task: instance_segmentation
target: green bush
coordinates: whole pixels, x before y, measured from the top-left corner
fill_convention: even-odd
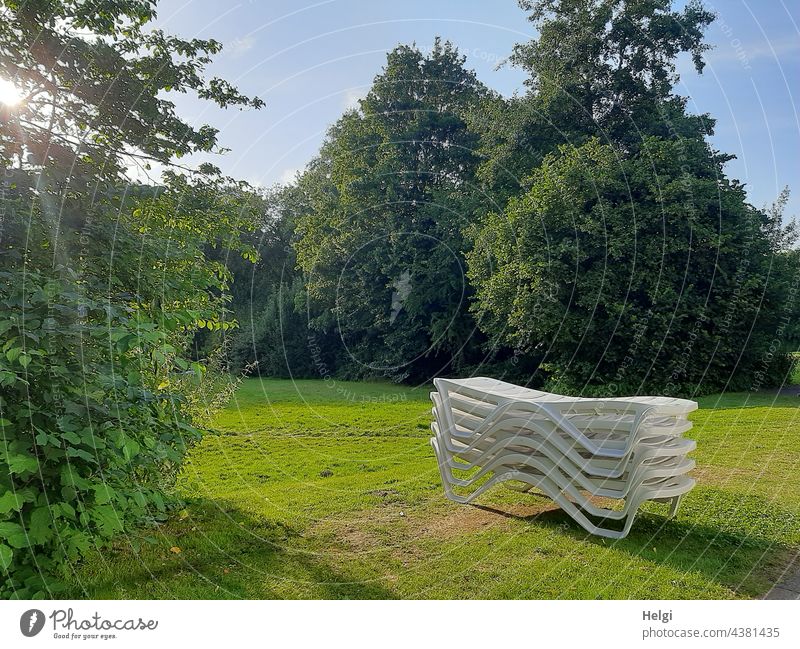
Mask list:
[[[60,574],[87,551],[124,532],[136,541],[138,526],[161,519],[175,500],[170,489],[189,447],[200,439],[204,413],[219,390],[217,377],[202,363],[189,360],[190,342],[197,331],[231,329],[225,318],[227,273],[222,263],[206,260],[201,243],[243,227],[247,214],[232,206],[222,187],[177,179],[155,197],[101,204],[70,215],[81,227],[58,232],[54,214],[23,198],[3,203],[9,213],[0,254],[0,333],[3,342],[0,351],[0,532],[0,597],[38,598],[58,593]],[[116,224],[107,217],[113,203],[118,211]],[[79,263],[91,251],[92,264]],[[29,218],[20,218],[22,205]],[[217,217],[199,219],[200,213]]]
[[[131,535],[139,523],[162,517],[169,506],[171,484],[188,447],[200,437],[197,425],[208,412],[196,399],[211,396],[219,384],[203,362],[190,362],[190,344],[198,331],[227,329],[225,294],[231,274],[207,250],[230,248],[252,261],[256,251],[240,242],[242,232],[253,227],[252,193],[245,184],[225,180],[211,164],[175,171],[174,159],[218,150],[216,128],[187,122],[178,115],[169,93],[187,93],[221,107],[263,107],[262,100],[245,96],[224,79],[206,76],[206,68],[222,45],[213,39],[184,39],[152,27],[157,12],[153,0],[4,2],[0,46],[3,61],[14,61],[10,77],[25,100],[3,108],[0,118],[0,525],[0,597],[43,597],[58,591],[58,575],[89,548],[123,532]],[[127,171],[135,162],[145,173],[154,161],[166,168],[163,188],[130,185]]]
[[[164,517],[166,492],[189,446],[200,438],[200,432],[182,412],[182,395],[170,391],[166,375],[185,366],[170,341],[173,333],[190,323],[187,314],[156,323],[134,308],[88,297],[78,281],[30,272],[1,272],[3,317],[0,330],[4,337],[0,366],[2,437],[0,441],[0,558],[7,575],[0,585],[0,597],[34,598],[58,591],[55,576],[62,565],[76,561],[85,551],[130,528],[130,524]]]

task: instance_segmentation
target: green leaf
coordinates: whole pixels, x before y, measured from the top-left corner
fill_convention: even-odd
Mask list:
[[[76,516],[76,512],[74,508],[70,504],[66,502],[62,502],[58,504],[60,508],[63,513],[70,518],[74,519]]]
[[[32,541],[39,544],[43,543],[53,536],[53,532],[51,528],[52,518],[51,512],[47,506],[43,506],[36,509],[32,512],[29,525],[29,535]]]
[[[75,432],[67,431],[69,432],[62,432],[61,437],[66,440],[72,444],[77,445],[81,443],[82,441],[81,437]]]
[[[135,334],[127,334],[118,340],[117,345],[118,349],[123,352],[127,352],[128,351],[135,346],[136,341],[137,343],[137,338]]]
[[[21,525],[11,522],[0,522],[0,538],[6,541],[11,547],[18,548],[24,548],[29,546],[29,542],[24,529]]]
[[[105,484],[99,484],[92,487],[95,494],[95,500],[97,504],[106,504],[112,500],[116,495],[115,491],[109,486]]]
[[[159,511],[165,511],[165,504],[162,497],[158,492],[154,492],[151,497],[151,499],[155,504]]]
[[[8,491],[0,497],[0,514],[7,514],[12,511],[19,511],[22,507],[24,503],[24,500],[21,494]]]
[[[11,565],[13,557],[13,550],[5,544],[0,543],[0,566],[3,570],[7,570]]]
[[[10,474],[22,474],[28,472],[36,472],[39,468],[39,464],[37,458],[32,456],[19,454],[13,454],[9,453],[6,458]]]
[[[87,534],[82,532],[78,532],[70,535],[69,539],[67,541],[67,549],[69,556],[76,558],[86,553],[91,546],[91,537]]]
[[[96,463],[96,458],[91,454],[81,449],[71,447],[66,449],[66,455],[69,457],[73,457],[80,458],[92,463]]]
[[[113,507],[106,505],[102,505],[97,507],[92,508],[91,512],[92,516],[99,526],[104,536],[110,537],[115,533],[122,530],[123,526],[119,517]]]
[[[123,455],[126,460],[130,460],[138,454],[140,450],[139,444],[133,440],[127,439],[124,444],[123,449]]]

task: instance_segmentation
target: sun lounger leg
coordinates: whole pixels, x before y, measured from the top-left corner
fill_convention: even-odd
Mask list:
[[[677,514],[680,503],[683,496],[677,496],[671,499],[669,512],[667,518],[670,519],[674,518]]]

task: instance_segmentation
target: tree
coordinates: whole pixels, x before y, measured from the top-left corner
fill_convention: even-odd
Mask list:
[[[449,365],[460,366],[474,350],[474,324],[467,313],[469,289],[464,277],[462,230],[483,200],[474,187],[477,139],[467,126],[464,115],[486,92],[472,73],[463,68],[464,60],[452,46],[438,41],[427,56],[414,47],[400,46],[387,55],[387,63],[358,110],[347,113],[333,127],[304,185],[310,188],[311,208],[298,221],[297,259],[306,276],[308,293],[317,328],[338,331],[352,366],[364,374],[381,374],[395,378],[428,377]]]
[[[537,39],[516,47],[511,61],[529,71],[527,96],[491,107],[502,119],[473,118],[472,123],[481,133],[486,160],[480,174],[505,210],[492,212],[470,231],[474,248],[467,258],[476,292],[475,309],[484,330],[497,343],[508,343],[540,365],[535,380],[543,375],[558,389],[595,392],[648,390],[691,394],[734,386],[746,389],[780,381],[786,358],[769,351],[789,276],[782,253],[791,234],[780,227],[780,216],[750,207],[741,184],[725,177],[724,165],[731,157],[711,150],[705,139],[715,125],[711,116],[687,114],[685,98],[675,94],[677,56],[689,53],[698,72],[703,70],[703,31],[714,15],[694,0],[675,12],[668,0],[522,0],[539,32]]]
[[[199,439],[207,410],[193,396],[206,393],[210,364],[189,358],[190,343],[197,331],[229,328],[226,292],[230,276],[224,265],[204,255],[208,246],[225,245],[252,259],[255,252],[239,236],[255,222],[243,185],[224,178],[208,164],[198,174],[166,173],[162,187],[129,185],[123,171],[132,161],[171,163],[173,157],[216,149],[216,131],[209,127],[194,128],[179,118],[164,93],[192,91],[220,105],[261,106],[222,80],[203,78],[203,68],[221,47],[214,41],[184,40],[145,28],[154,15],[154,3],[143,0],[81,2],[68,0],[35,0],[22,2],[4,1],[0,30],[0,75],[10,77],[25,97],[18,105],[3,110],[0,134],[0,161],[4,174],[0,205],[3,220],[0,238],[0,386],[0,597],[42,597],[58,592],[60,571],[123,530],[136,542],[136,526],[163,518],[176,500],[170,488],[189,447]]]
[[[243,233],[242,239],[258,253],[257,263],[251,263],[225,247],[217,251],[220,260],[225,262],[233,277],[231,288],[231,308],[241,322],[250,321],[256,317],[275,288],[283,284],[291,284],[298,275],[294,250],[292,245],[295,237],[294,232],[297,218],[305,203],[304,192],[296,185],[274,187],[251,196],[258,217],[253,230]]]
[[[743,186],[724,177],[721,164],[702,140],[680,141],[652,137],[645,140],[636,155],[622,159],[614,148],[595,139],[578,148],[566,147],[548,156],[531,177],[529,191],[510,201],[505,213],[489,215],[476,231],[476,246],[469,256],[470,276],[477,288],[477,307],[493,336],[537,357],[555,389],[606,395],[637,393],[643,390],[661,394],[692,394],[731,389],[753,389],[784,380],[786,360],[770,351],[786,292],[786,274],[779,271],[778,254],[786,245],[778,211],[771,215],[747,205]]]
[[[675,63],[679,54],[689,54],[698,73],[704,69],[703,53],[710,47],[703,40],[704,29],[713,21],[713,13],[704,8],[699,0],[690,0],[680,12],[671,9],[671,0],[519,0],[539,34],[536,39],[515,46],[510,62],[528,72],[527,95],[492,107],[473,118],[473,126],[482,134],[482,152],[486,157],[481,176],[493,189],[500,204],[520,190],[522,181],[541,163],[543,157],[564,143],[579,146],[592,136],[634,153],[647,137],[700,137],[713,134],[714,121],[709,115],[691,115],[686,113],[686,99],[672,92],[678,78]]]
[[[192,92],[221,106],[262,107],[261,99],[245,97],[224,79],[203,77],[203,69],[223,46],[213,39],[183,39],[146,27],[157,16],[153,0],[3,0],[4,17],[0,27],[0,76],[14,82],[23,98],[6,118],[0,141],[4,163],[16,160],[20,166],[47,171],[48,180],[57,188],[77,194],[104,182],[116,183],[128,164],[147,166],[154,161],[168,164],[191,153],[217,151],[217,131],[210,126],[194,127],[175,113],[175,106],[165,92]]]
[[[232,366],[252,375],[285,378],[327,378],[333,375],[340,361],[335,357],[338,349],[336,333],[330,332],[320,332],[312,329],[306,306],[307,300],[302,278],[297,276],[291,283],[284,282],[270,288],[268,292],[262,295],[252,320],[245,322],[234,335],[229,356]]]
[[[260,194],[260,220],[255,231],[244,236],[259,254],[256,265],[243,262],[240,255],[223,255],[233,278],[231,307],[241,327],[225,333],[229,341],[228,361],[231,369],[261,376],[305,378],[317,378],[334,371],[338,336],[314,330],[311,326],[303,280],[296,267],[296,258],[293,247],[296,221],[308,210],[309,197],[313,195],[311,177],[314,172],[308,171],[300,183],[276,187]]]

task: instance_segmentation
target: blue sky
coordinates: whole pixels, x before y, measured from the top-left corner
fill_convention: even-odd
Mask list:
[[[221,144],[233,151],[212,160],[227,173],[265,186],[291,179],[316,153],[329,125],[364,94],[385,61],[385,53],[400,43],[416,42],[421,48],[429,48],[437,34],[457,45],[482,82],[508,96],[523,89],[524,72],[507,66],[495,69],[509,54],[514,43],[530,39],[535,33],[514,0],[396,0],[252,1],[228,4],[215,0],[163,0],[159,4],[159,27],[183,36],[215,38],[226,46],[209,71],[233,81],[246,93],[258,95],[268,103],[260,112],[220,111],[188,97],[176,97],[181,114],[195,122],[211,123],[222,131]],[[713,46],[704,75],[696,75],[688,61],[680,61],[682,76],[678,91],[689,98],[693,112],[708,112],[718,119],[714,146],[738,157],[727,166],[729,174],[747,184],[750,201],[759,207],[772,202],[785,184],[794,190],[786,216],[800,215],[800,96],[800,2],[777,0],[754,2],[716,0],[705,3],[719,15],[707,32],[707,40]]]

